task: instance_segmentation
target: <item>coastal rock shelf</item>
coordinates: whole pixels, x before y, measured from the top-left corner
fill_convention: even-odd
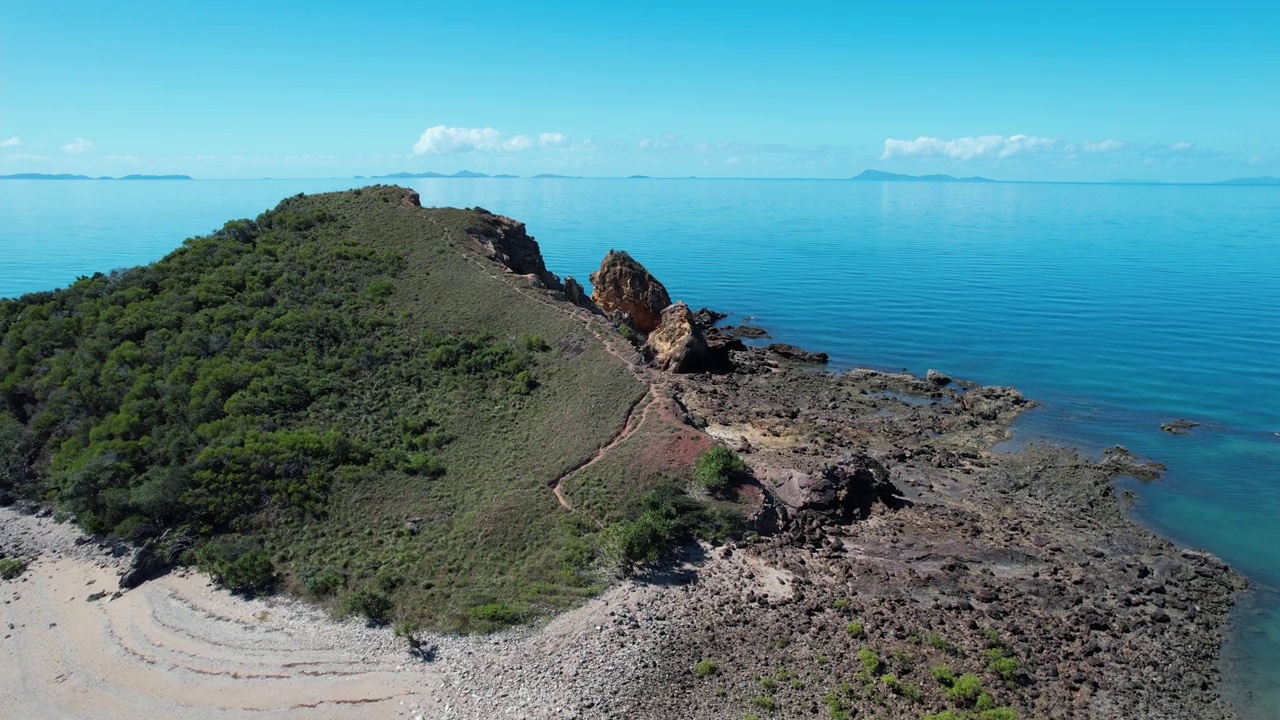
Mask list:
[[[1178,548],[1130,521],[1112,483],[1119,475],[1155,480],[1162,468],[1116,447],[1096,459],[1050,444],[997,454],[1013,420],[1035,404],[1011,387],[984,387],[931,370],[925,378],[867,370],[827,372],[825,354],[785,344],[746,346],[769,335],[764,328],[719,329],[720,312],[692,311],[628,254],[612,250],[592,278],[595,293],[551,273],[523,223],[480,210],[423,209],[412,190],[375,187],[323,196],[291,198],[257,220],[236,222],[151,267],[83,280],[71,289],[5,304],[5,322],[32,332],[5,337],[15,363],[0,428],[36,461],[6,464],[5,501],[39,496],[38,474],[119,448],[146,459],[142,420],[111,405],[183,391],[183,382],[97,387],[81,407],[46,386],[40,361],[96,378],[124,377],[151,362],[157,377],[180,378],[239,352],[263,378],[198,383],[210,397],[165,405],[186,436],[193,406],[203,434],[236,428],[205,448],[171,444],[173,497],[216,519],[197,532],[179,505],[143,518],[155,494],[88,484],[80,474],[59,479],[97,530],[147,541],[147,581],[115,592],[133,550],[52,521],[49,508],[0,509],[0,554],[31,560],[24,574],[0,584],[5,631],[0,704],[25,717],[214,717],[683,718],[1058,718],[1227,720],[1235,715],[1219,695],[1218,652],[1228,614],[1244,580],[1212,555]],[[130,316],[131,343],[97,335],[114,373],[67,364],[62,344],[48,343],[43,357],[13,348],[49,328],[29,319],[52,303],[68,318],[123,286],[136,298],[165,300]],[[186,548],[196,547],[223,582],[248,568],[310,596],[315,606],[283,597],[236,598],[190,570],[164,571]],[[212,474],[229,456],[260,475],[264,486],[239,485],[238,516],[215,515],[216,482],[245,482],[244,473]],[[218,269],[272,291],[203,284],[212,261],[226,255]],[[204,322],[216,311],[245,324],[214,341]],[[317,606],[369,616],[369,623],[329,620]],[[724,462],[707,483],[702,462],[718,456]],[[187,303],[207,315],[153,312]],[[45,443],[47,426],[75,440]],[[65,423],[36,421],[47,412],[65,413]],[[386,626],[415,639],[416,654]]]

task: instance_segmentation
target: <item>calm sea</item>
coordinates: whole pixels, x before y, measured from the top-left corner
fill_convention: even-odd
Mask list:
[[[1136,516],[1173,540],[1217,553],[1251,577],[1258,591],[1242,604],[1228,647],[1227,675],[1248,693],[1246,717],[1271,718],[1280,710],[1280,421],[1280,187],[1025,184],[930,184],[779,180],[451,180],[407,180],[427,205],[480,206],[527,221],[553,271],[583,280],[609,248],[625,248],[663,280],[674,297],[735,313],[769,329],[777,339],[828,351],[837,367],[864,365],[922,373],[929,368],[990,384],[1011,384],[1045,404],[1017,424],[1020,438],[1049,437],[1093,451],[1117,443],[1169,465],[1163,482],[1130,487],[1140,495]],[[285,196],[359,186],[359,179],[162,182],[0,181],[0,298],[65,285],[79,275],[157,260],[189,236],[207,233],[231,218],[252,217]],[[1203,424],[1184,437],[1161,433],[1159,424],[1180,416]]]

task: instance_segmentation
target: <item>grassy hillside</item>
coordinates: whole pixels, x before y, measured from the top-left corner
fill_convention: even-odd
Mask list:
[[[548,483],[610,441],[646,388],[565,312],[521,294],[520,282],[466,248],[466,232],[489,217],[478,211],[418,208],[397,188],[383,187],[284,200],[275,210],[196,239],[153,265],[82,279],[66,289],[0,302],[0,493],[51,503],[91,531],[139,541],[156,540],[160,551],[205,565],[230,584],[250,589],[272,574],[305,594],[375,616],[415,620],[440,629],[484,629],[564,606],[595,590],[588,567],[602,528],[560,507]]]

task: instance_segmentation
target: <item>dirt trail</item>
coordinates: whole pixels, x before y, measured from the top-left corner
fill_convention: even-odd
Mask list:
[[[657,406],[661,417],[675,425],[684,425],[670,406],[672,401],[663,399],[667,383],[652,370],[641,363],[639,355],[631,344],[613,329],[606,319],[568,302],[551,298],[546,291],[524,285],[517,280],[518,276],[494,261],[482,258],[452,231],[434,219],[429,219],[446,238],[458,244],[460,257],[487,273],[492,278],[504,280],[508,286],[525,297],[543,304],[571,318],[582,325],[610,354],[622,361],[647,388],[646,393],[637,398],[628,408],[618,432],[591,456],[568,468],[553,479],[549,485],[558,503],[567,510],[576,511],[562,491],[562,482],[572,475],[597,463],[646,422],[651,409]],[[638,417],[635,410],[644,402]]]

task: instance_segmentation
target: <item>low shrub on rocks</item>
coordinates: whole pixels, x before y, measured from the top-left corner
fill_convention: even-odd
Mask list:
[[[9,580],[17,578],[25,571],[27,563],[24,559],[13,557],[0,558],[0,579],[5,580]]]

